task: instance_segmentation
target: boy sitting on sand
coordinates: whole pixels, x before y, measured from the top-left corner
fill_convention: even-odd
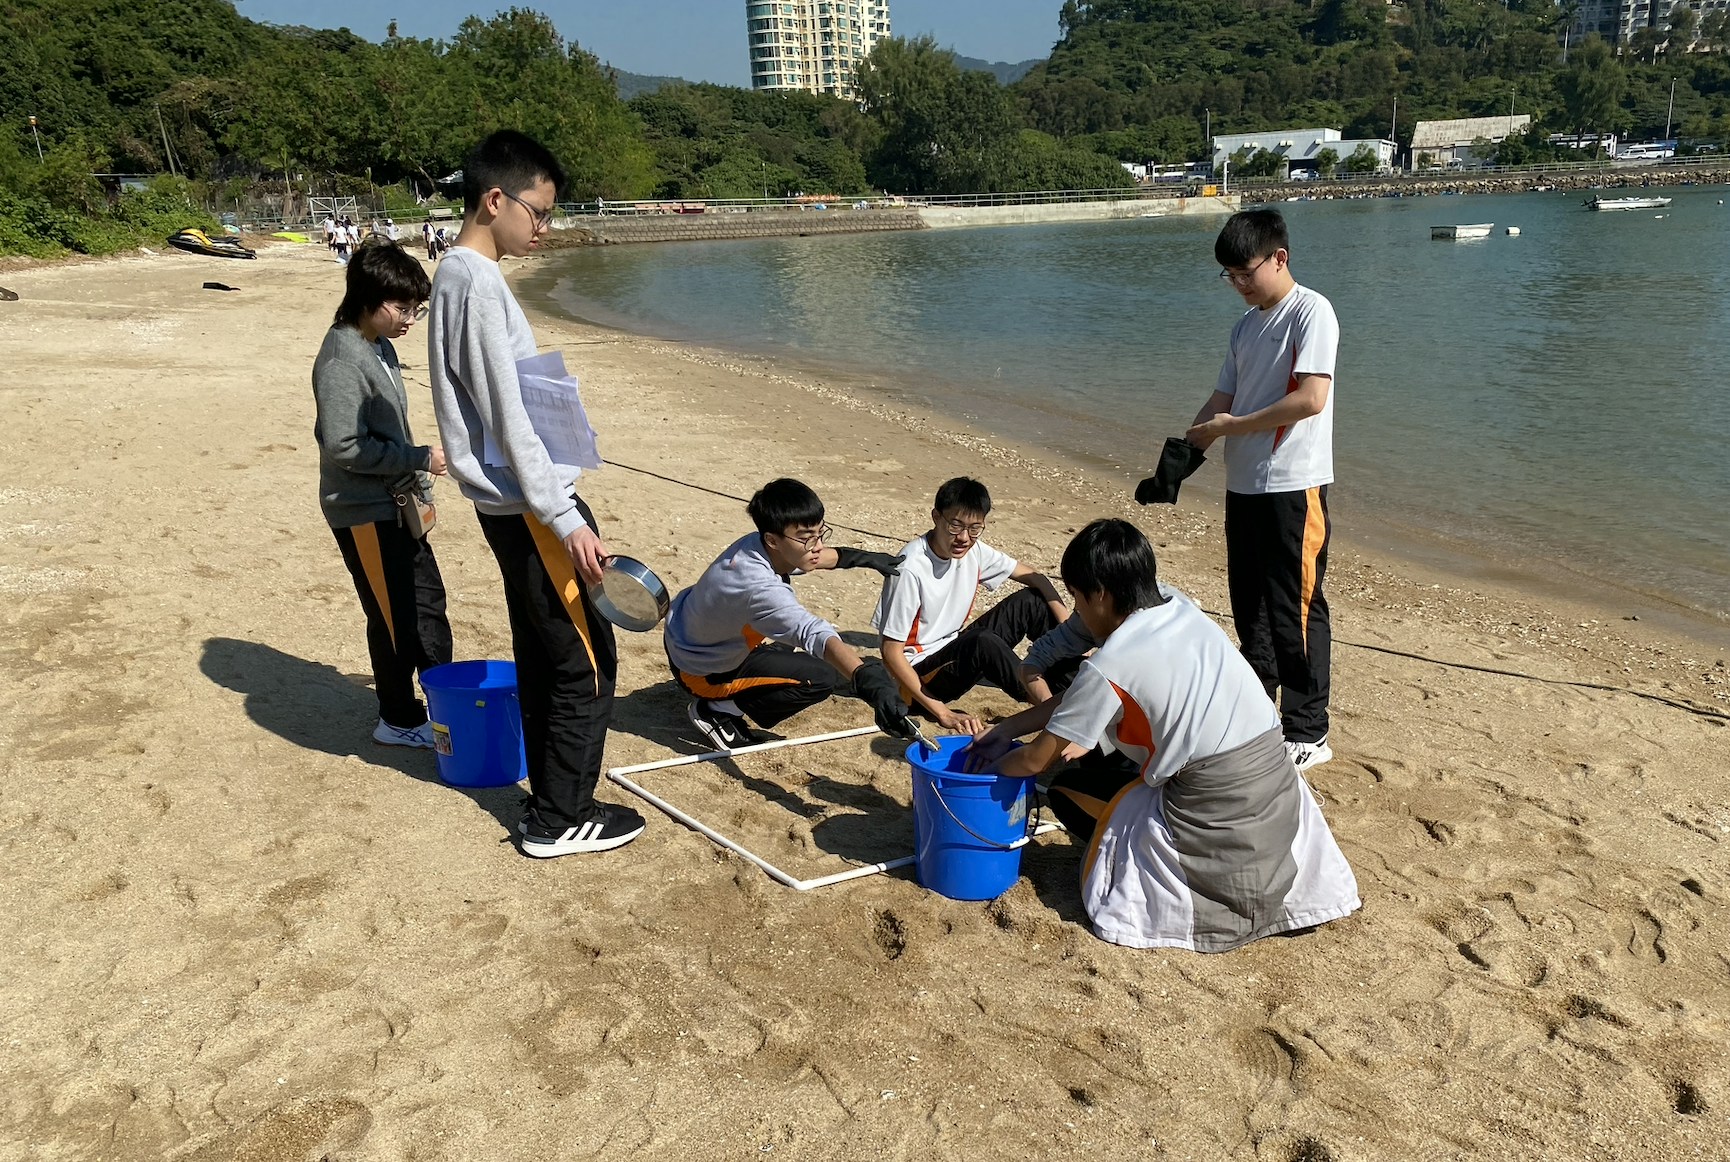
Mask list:
[[[1082,872],[1084,904],[1100,938],[1132,947],[1180,947],[1202,952],[1227,952],[1262,937],[1317,925],[1346,915],[1360,906],[1355,879],[1286,748],[1278,715],[1250,666],[1219,627],[1179,591],[1158,585],[1153,550],[1139,530],[1122,520],[1089,523],[1065,550],[1060,571],[1080,616],[1100,645],[1062,697],[1023,712],[977,739],[968,767],[1018,775],[1040,774],[1097,746],[1128,761],[1089,761],[1058,775],[1049,786],[1050,805],[1074,837],[1088,844]],[[1011,739],[1044,726],[1023,748],[1008,750]]]
[[[894,681],[877,660],[862,660],[830,623],[804,610],[793,593],[791,576],[821,570],[869,567],[891,576],[901,562],[889,554],[829,547],[824,505],[814,491],[798,480],[776,479],[755,493],[747,509],[757,529],[723,551],[696,583],[675,596],[665,628],[664,645],[676,680],[694,699],[686,712],[694,727],[719,750],[733,750],[759,741],[746,718],[768,729],[835,694],[839,677],[850,679],[853,693],[872,707],[880,729],[905,737],[907,708]]]
[[[946,705],[983,681],[1021,700],[1037,703],[1051,697],[1043,675],[1023,683],[1016,648],[1024,641],[1035,642],[1070,615],[1050,579],[981,541],[991,506],[989,491],[981,482],[960,476],[944,483],[935,495],[931,530],[902,548],[900,572],[887,578],[871,625],[880,631],[883,662],[918,711],[947,729],[974,733],[982,728],[978,720]],[[981,587],[994,591],[1007,579],[1027,586],[968,625],[966,621]]]

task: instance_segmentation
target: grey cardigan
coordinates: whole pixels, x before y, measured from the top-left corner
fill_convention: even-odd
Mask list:
[[[413,445],[407,414],[407,400],[395,349],[387,339],[373,345],[353,326],[338,324],[329,329],[313,367],[312,382],[317,412],[314,433],[320,449],[320,504],[328,524],[335,529],[396,519],[397,509],[388,485],[412,471],[426,472],[430,464],[430,447]]]

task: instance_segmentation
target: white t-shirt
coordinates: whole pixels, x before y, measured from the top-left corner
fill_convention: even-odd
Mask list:
[[[1295,390],[1302,375],[1334,375],[1340,330],[1334,310],[1326,297],[1302,285],[1297,285],[1273,308],[1249,310],[1233,328],[1229,353],[1221,369],[1216,390],[1234,397],[1230,410],[1233,415],[1245,415],[1267,408]],[[1224,440],[1228,490],[1242,495],[1299,491],[1333,482],[1332,423],[1337,383],[1331,387],[1322,412],[1288,427],[1228,437]]]
[[[1082,666],[1047,728],[1054,736],[1090,749],[1098,744],[1136,761],[1149,785],[1164,783],[1192,761],[1221,754],[1280,726],[1280,719],[1255,673],[1221,628],[1180,591],[1162,585],[1167,603],[1132,614]]]
[[[1016,570],[1017,561],[979,541],[967,553],[956,559],[943,559],[933,552],[924,535],[906,545],[900,553],[903,563],[899,575],[886,579],[871,625],[885,637],[906,642],[905,657],[913,663],[951,643],[964,627],[980,586],[994,591]]]

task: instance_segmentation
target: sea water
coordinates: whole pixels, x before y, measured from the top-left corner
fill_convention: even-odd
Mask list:
[[[1675,600],[1721,619],[1730,613],[1730,212],[1724,187],[1667,189],[1673,205],[1655,211],[1587,212],[1580,193],[1285,202],[1297,279],[1331,298],[1343,331],[1336,380],[1336,524],[1359,512],[1544,570],[1546,561]],[[1152,468],[1165,435],[1180,434],[1212,389],[1241,300],[1219,277],[1211,246],[1222,218],[1207,217],[585,249],[557,254],[524,288],[529,298],[583,319],[868,374],[886,391],[971,424],[1136,478]],[[1483,241],[1430,241],[1431,224],[1495,222]]]

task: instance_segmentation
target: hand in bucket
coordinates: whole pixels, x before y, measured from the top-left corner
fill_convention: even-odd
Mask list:
[[[971,774],[988,772],[1014,745],[1014,738],[998,726],[975,734],[974,740],[966,750],[965,772]]]

